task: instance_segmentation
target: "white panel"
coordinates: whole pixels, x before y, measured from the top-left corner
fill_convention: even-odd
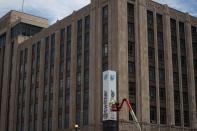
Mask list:
[[[103,72],[103,121],[110,120],[117,120],[117,114],[116,112],[112,112],[110,108],[111,108],[110,106],[111,104],[116,102],[117,100],[116,80],[117,81],[116,77],[116,73],[117,72],[113,71],[108,70],[108,71]]]

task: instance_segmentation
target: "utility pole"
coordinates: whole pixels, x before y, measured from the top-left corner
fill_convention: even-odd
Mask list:
[[[22,11],[23,13],[24,4],[24,0],[22,0]]]

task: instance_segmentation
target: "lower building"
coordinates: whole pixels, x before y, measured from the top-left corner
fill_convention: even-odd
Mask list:
[[[90,4],[48,27],[48,24],[46,19],[19,12],[12,11],[0,19],[0,86],[1,100],[0,131],[71,131],[76,129],[74,125],[78,125],[81,131],[137,131],[136,124],[128,112],[127,106],[123,106],[122,110],[117,115],[117,121],[103,121],[103,72],[109,70],[115,71],[117,76],[117,101],[121,102],[125,98],[130,99],[134,111],[141,126],[143,131],[170,131],[193,131],[197,130],[197,116],[196,112],[197,106],[197,18],[164,5],[159,4],[150,0],[92,0]]]

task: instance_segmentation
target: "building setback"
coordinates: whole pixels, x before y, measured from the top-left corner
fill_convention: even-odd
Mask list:
[[[48,23],[46,19],[15,11],[11,11],[0,19],[0,131],[69,131],[74,130],[74,125],[78,124],[81,131],[99,131],[106,130],[110,125],[104,126],[102,119],[103,100],[102,79],[102,72],[108,70],[116,71],[117,75],[117,90],[118,100],[120,101],[124,98],[129,98],[132,103],[132,106],[141,125],[143,130],[150,131],[180,131],[178,130],[190,131],[197,130],[197,116],[196,112],[197,106],[197,18],[191,16],[187,13],[183,13],[171,8],[166,5],[162,5],[149,0],[91,0],[90,4],[48,27]],[[118,114],[118,118],[117,127],[119,131],[137,131],[136,127],[125,106]]]

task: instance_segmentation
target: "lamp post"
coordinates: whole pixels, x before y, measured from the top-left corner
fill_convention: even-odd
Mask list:
[[[78,127],[79,127],[76,123],[75,125],[75,131],[78,131]]]

